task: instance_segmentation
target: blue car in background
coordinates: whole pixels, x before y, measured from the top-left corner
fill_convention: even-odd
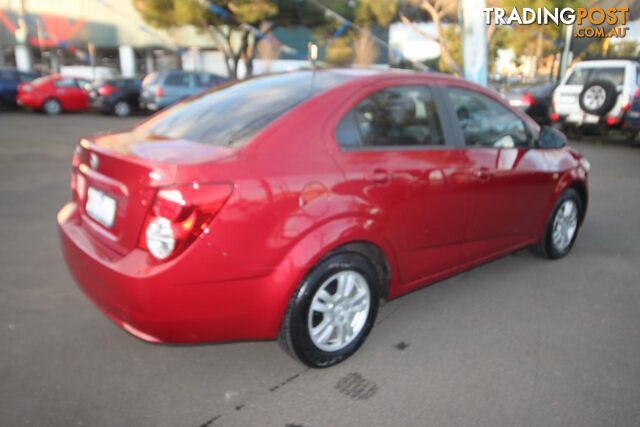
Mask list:
[[[12,67],[0,67],[0,107],[11,107],[16,106],[16,99],[18,84],[29,82],[39,77],[41,74],[34,72],[24,72]]]
[[[640,88],[634,96],[634,98],[630,107],[626,114],[625,123],[625,127],[627,131],[628,138],[631,140],[635,140],[637,136],[640,132]]]

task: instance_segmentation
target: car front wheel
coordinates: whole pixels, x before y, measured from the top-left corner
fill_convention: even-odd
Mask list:
[[[293,295],[284,318],[280,334],[280,343],[287,352],[309,366],[316,367],[326,367],[337,364],[352,355],[362,344],[373,326],[378,309],[379,287],[375,270],[368,260],[359,254],[350,252],[343,252],[330,256],[319,263],[306,277]]]
[[[560,196],[556,202],[544,230],[539,243],[534,248],[535,252],[550,259],[557,259],[565,256],[572,248],[578,233],[580,217],[582,210],[582,203],[580,198],[576,191],[572,189],[566,189]]]

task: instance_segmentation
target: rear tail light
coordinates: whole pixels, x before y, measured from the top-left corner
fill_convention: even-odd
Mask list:
[[[161,189],[156,196],[144,225],[139,241],[139,246],[143,249],[148,250],[152,256],[158,260],[164,260],[174,257],[180,253],[202,234],[208,232],[209,224],[222,207],[229,197],[232,191],[232,184],[202,185],[194,184],[189,186],[179,186]]]
[[[634,98],[630,98],[629,95],[625,95],[622,100],[621,112],[623,112],[623,113],[627,111],[631,108],[631,103],[633,99]]]
[[[530,93],[528,92],[524,94],[521,99],[522,104],[529,107],[535,105],[537,101],[536,100],[535,96],[534,96]]]
[[[114,86],[110,85],[103,85],[105,86],[101,86],[98,90],[98,93],[102,96],[108,96],[118,92],[118,88]]]
[[[158,97],[159,98],[164,96],[164,92],[163,87],[159,86],[156,89],[155,93],[156,97]]]
[[[607,117],[606,120],[606,124],[610,126],[613,126],[618,124],[619,123],[619,119],[616,117]]]

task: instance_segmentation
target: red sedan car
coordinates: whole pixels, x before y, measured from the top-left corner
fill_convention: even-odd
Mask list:
[[[80,287],[107,316],[136,337],[155,343],[192,343],[279,338],[285,349],[308,365],[320,367],[338,363],[357,351],[373,326],[380,299],[391,299],[529,245],[548,258],[559,258],[570,252],[587,208],[588,161],[567,146],[562,133],[539,126],[524,114],[510,108],[496,94],[478,86],[443,75],[396,72],[328,70],[306,71],[263,77],[231,84],[185,101],[154,116],[130,130],[82,139],[74,152],[70,202],[57,215],[65,260]]]
[[[84,79],[69,77],[58,75],[52,75],[37,79],[29,83],[23,83],[18,86],[17,103],[21,106],[43,111],[48,114],[55,115],[62,113],[64,111],[79,111],[89,109],[89,95],[86,89],[90,82]]]

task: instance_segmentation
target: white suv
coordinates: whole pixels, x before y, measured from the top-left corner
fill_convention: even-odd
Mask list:
[[[624,117],[640,84],[640,63],[634,60],[616,59],[602,59],[600,60],[589,60],[578,63],[567,74],[561,83],[554,91],[551,114],[552,121],[559,124],[561,128],[571,136],[580,136],[585,126],[596,126],[601,133],[607,133],[610,129],[621,128],[624,123]]]

